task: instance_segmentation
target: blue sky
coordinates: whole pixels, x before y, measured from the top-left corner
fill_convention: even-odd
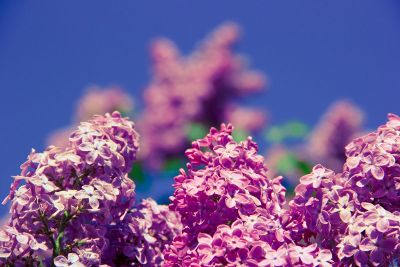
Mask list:
[[[124,1],[113,2],[101,0],[75,1],[0,1],[0,150],[0,176],[3,182],[0,188],[0,197],[5,196],[12,175],[16,174],[31,148],[43,149],[44,140],[51,131],[69,124],[77,100],[86,86],[93,84],[102,85],[119,84],[140,99],[140,92],[149,80],[149,60],[147,48],[149,41],[158,36],[165,36],[175,41],[183,52],[189,52],[204,35],[224,21],[234,21],[240,24],[244,33],[237,50],[249,56],[252,67],[263,71],[269,76],[271,83],[267,93],[251,99],[247,103],[262,106],[270,111],[273,122],[277,123],[292,119],[299,119],[308,123],[315,123],[328,105],[337,99],[348,98],[363,108],[367,116],[367,126],[372,129],[383,123],[387,112],[400,113],[400,4],[396,1],[361,0],[357,1],[300,1],[296,0],[278,1],[212,1]]]

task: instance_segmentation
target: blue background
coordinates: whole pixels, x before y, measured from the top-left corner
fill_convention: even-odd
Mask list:
[[[398,1],[347,1],[227,1],[141,1],[0,1],[0,159],[1,199],[6,195],[11,175],[18,174],[20,165],[24,160],[32,147],[42,151],[45,139],[51,131],[69,124],[77,101],[86,86],[93,84],[102,85],[119,84],[140,99],[140,93],[150,78],[147,44],[156,36],[165,36],[174,40],[184,52],[188,53],[203,36],[224,21],[231,20],[241,24],[244,33],[237,50],[248,55],[251,60],[251,66],[267,73],[271,82],[269,89],[262,97],[253,97],[250,102],[264,107],[270,111],[273,124],[296,118],[313,125],[333,100],[344,98],[351,99],[366,111],[368,128],[374,128],[385,121],[387,112],[400,113],[400,5]]]

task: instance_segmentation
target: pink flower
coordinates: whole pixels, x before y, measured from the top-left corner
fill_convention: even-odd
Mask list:
[[[226,179],[226,181],[230,184],[236,185],[238,188],[245,189],[249,183],[249,179],[244,176],[243,175],[240,171],[233,171],[224,169],[220,171],[221,176]]]
[[[370,261],[376,266],[380,265],[385,259],[385,254],[388,254],[392,252],[398,242],[398,240],[392,239],[384,239],[380,233],[373,238],[366,238],[361,241],[360,245],[360,249],[361,251],[370,252]]]
[[[313,168],[313,169],[312,173],[304,176],[300,178],[300,183],[306,185],[312,184],[313,188],[318,188],[320,185],[323,179],[332,175],[333,173],[332,171],[327,169],[321,165],[319,164]]]
[[[259,266],[263,267],[270,266],[285,266],[287,262],[286,260],[287,252],[286,248],[282,246],[277,250],[276,251],[272,249],[266,251],[265,258],[265,260],[262,260],[259,264]]]
[[[207,186],[207,190],[204,192],[209,196],[211,196],[215,194],[218,195],[223,195],[225,191],[224,187],[225,185],[225,181],[221,179],[215,182],[210,184]]]
[[[220,246],[222,244],[222,240],[219,238],[214,239],[209,235],[204,233],[200,233],[198,236],[198,250],[201,260],[202,264],[209,264],[215,257],[219,257],[223,255],[224,253],[224,248]]]
[[[90,142],[94,139],[99,137],[102,136],[102,133],[100,132],[89,123],[85,122],[82,122],[78,127],[78,128],[72,135],[69,139],[74,142],[80,141],[84,143],[86,142]]]
[[[289,252],[291,258],[291,262],[294,263],[298,261],[300,259],[302,263],[306,264],[310,264],[312,263],[315,256],[314,255],[312,252],[314,252],[316,250],[317,246],[316,244],[312,244],[306,247],[303,247],[295,245],[296,246],[291,246]]]
[[[348,223],[350,220],[352,213],[354,210],[354,206],[352,201],[349,201],[349,195],[347,194],[339,198],[337,206],[337,208],[333,209],[332,212],[339,212],[339,215],[342,221],[346,223]]]
[[[92,164],[96,162],[99,157],[103,159],[110,159],[111,157],[111,153],[107,141],[103,140],[99,140],[97,139],[93,141],[95,142],[89,142],[83,143],[79,145],[79,149],[84,152],[87,152],[86,157],[86,161],[88,164]]]
[[[229,143],[225,145],[227,146],[216,146],[214,149],[215,153],[221,157],[221,164],[226,165],[224,166],[229,166],[232,162],[234,160],[240,155],[240,153],[237,147],[237,144],[233,143]]]
[[[362,207],[368,211],[364,214],[364,218],[363,218],[365,222],[371,224],[375,224],[376,222],[376,228],[379,232],[384,233],[389,229],[390,225],[390,220],[395,221],[397,221],[397,223],[400,223],[400,216],[397,216],[378,205],[374,206],[374,205],[370,203],[363,202]]]

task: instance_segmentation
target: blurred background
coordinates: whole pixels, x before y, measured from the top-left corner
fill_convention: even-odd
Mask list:
[[[173,41],[183,58],[198,50],[199,41],[213,39],[210,33],[227,21],[236,23],[240,28],[240,39],[234,47],[235,53],[245,55],[244,66],[257,71],[265,78],[263,88],[245,96],[236,95],[236,101],[241,105],[255,107],[265,111],[265,121],[263,127],[254,132],[255,140],[261,144],[261,154],[268,156],[268,149],[279,155],[284,151],[293,151],[274,172],[286,174],[289,165],[306,172],[313,163],[323,159],[299,158],[315,132],[327,130],[319,122],[333,120],[331,115],[324,115],[338,101],[347,100],[344,105],[354,105],[356,110],[335,112],[351,120],[350,126],[358,128],[353,131],[359,133],[372,129],[385,122],[387,112],[400,114],[400,3],[396,1],[255,1],[245,5],[229,1],[203,1],[199,2],[171,1],[166,2],[102,1],[0,1],[0,155],[1,199],[6,196],[12,176],[19,173],[19,165],[24,162],[32,147],[42,152],[54,131],[76,125],[76,110],[90,87],[107,88],[118,86],[131,98],[128,115],[135,118],[148,109],[143,97],[145,91],[157,80],[154,59],[158,54],[153,49],[150,54],[150,43],[160,36]],[[167,193],[160,190],[172,184],[171,178],[176,172],[175,158],[166,153],[165,161],[172,160],[160,168],[138,166],[134,173],[150,181],[163,176],[170,177],[148,183],[138,181],[139,196],[152,196],[165,200]],[[195,137],[210,125],[202,125],[197,116],[193,123],[189,123],[188,135]],[[284,137],[283,128],[295,133],[295,147]],[[161,57],[169,53],[169,46],[160,48]],[[7,208],[1,207],[0,213],[4,213]],[[202,61],[209,59],[203,55]],[[353,132],[345,134],[353,137]],[[293,156],[297,166],[293,166]],[[224,36],[229,39],[229,32]]]

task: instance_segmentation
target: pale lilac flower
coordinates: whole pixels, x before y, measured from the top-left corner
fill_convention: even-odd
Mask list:
[[[96,210],[99,208],[99,200],[103,199],[103,195],[102,195],[96,190],[95,190],[93,186],[87,185],[85,185],[81,188],[84,189],[77,192],[76,191],[75,197],[82,200],[84,199],[88,199],[89,203],[90,207]]]
[[[332,212],[339,212],[339,215],[342,221],[346,223],[347,223],[350,221],[352,214],[353,211],[354,213],[354,205],[352,201],[351,202],[348,194],[344,194],[346,195],[339,197],[337,208],[333,209]]]
[[[38,186],[42,187],[48,192],[54,191],[56,188],[53,182],[49,181],[49,180],[45,175],[41,175],[39,176],[35,176],[29,179],[29,183],[30,182],[35,185]]]
[[[332,255],[330,251],[328,250],[320,250],[316,258],[312,261],[313,266],[324,267],[331,267],[332,265]]]
[[[96,140],[93,142],[80,143],[79,148],[82,151],[87,153],[86,156],[86,161],[88,164],[92,164],[96,162],[98,158],[101,158],[106,160],[110,159],[111,155],[111,152],[106,141],[104,140]]]
[[[21,206],[28,204],[31,196],[29,193],[29,189],[24,185],[25,186],[21,186],[15,193],[15,198],[18,203],[18,204],[23,205]]]
[[[313,184],[311,185],[315,188],[318,188],[320,185],[323,179],[328,177],[333,174],[333,172],[325,168],[321,165],[316,165],[313,169],[312,173],[304,176],[300,178],[300,183],[306,185]]]
[[[69,253],[67,259],[66,257],[61,255],[56,257],[54,260],[54,262],[55,266],[60,267],[82,267],[86,266],[79,262],[79,258],[77,254],[73,253]]]
[[[285,266],[287,263],[286,258],[288,253],[286,249],[287,248],[281,247],[277,250],[270,249],[265,252],[265,257],[266,259],[260,262],[260,266]]]

